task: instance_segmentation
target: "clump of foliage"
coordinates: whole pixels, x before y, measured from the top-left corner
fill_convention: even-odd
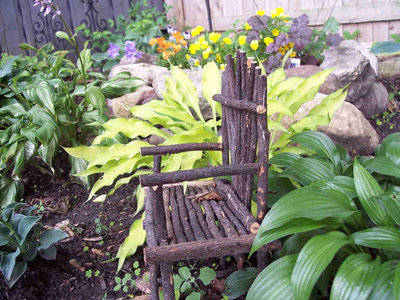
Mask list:
[[[25,272],[27,268],[28,262],[33,260],[38,254],[42,257],[48,260],[52,260],[56,258],[57,251],[54,244],[69,236],[62,231],[55,229],[42,230],[43,225],[39,222],[42,216],[35,216],[34,214],[36,207],[29,207],[22,203],[13,203],[0,210],[0,256],[1,258],[0,269],[8,286],[12,287]]]
[[[111,54],[107,49],[118,48],[117,54],[122,53],[122,49],[126,49],[126,42],[134,42],[136,47],[139,51],[151,54],[156,54],[154,50],[149,44],[150,40],[155,37],[161,37],[163,34],[161,29],[166,28],[169,21],[166,15],[170,7],[165,4],[164,11],[160,12],[155,8],[148,8],[148,0],[141,0],[133,2],[128,12],[128,16],[120,15],[115,22],[110,19],[108,22],[111,30],[97,31],[92,32],[82,24],[83,35],[90,40],[93,48],[99,52],[93,55],[93,59],[98,63],[106,61],[103,67],[103,71],[109,71],[113,66],[119,62],[121,56]]]
[[[175,296],[179,298],[181,294],[186,295],[186,299],[196,300],[200,300],[204,291],[200,287],[197,280],[199,280],[206,286],[210,284],[216,277],[216,273],[214,269],[207,267],[203,267],[199,269],[197,278],[192,275],[193,268],[183,267],[178,268],[178,274],[173,275],[174,280]]]
[[[399,254],[400,236],[398,230],[400,222],[400,190],[397,185],[400,174],[398,147],[400,143],[400,133],[395,133],[387,137],[376,149],[375,158],[361,157],[353,161],[343,147],[334,144],[326,135],[316,132],[304,132],[291,137],[293,141],[310,150],[315,154],[305,158],[294,154],[285,153],[274,157],[270,162],[283,168],[280,176],[288,177],[301,187],[289,193],[277,201],[264,219],[253,243],[252,253],[268,242],[283,238],[283,248],[280,253],[280,257],[259,274],[249,291],[246,299],[322,299],[330,295],[330,299],[398,299],[400,295],[398,283],[400,265]]]

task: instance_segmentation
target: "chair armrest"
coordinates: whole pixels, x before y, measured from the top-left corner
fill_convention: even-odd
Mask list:
[[[173,154],[182,152],[193,151],[222,151],[224,146],[220,143],[187,143],[185,144],[181,144],[164,146],[144,147],[140,148],[140,152],[142,156],[153,155],[158,155]]]
[[[259,169],[258,163],[247,163],[249,164],[225,165],[217,166],[188,170],[172,172],[150,174],[144,175],[139,176],[139,181],[142,187],[148,186],[152,186],[182,182],[205,178],[221,176],[253,174],[257,173]]]

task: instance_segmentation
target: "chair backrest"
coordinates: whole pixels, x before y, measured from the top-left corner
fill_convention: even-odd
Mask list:
[[[234,60],[230,55],[226,56],[226,60],[227,64],[222,76],[222,96],[225,100],[222,104],[222,134],[224,149],[229,149],[229,151],[223,151],[223,164],[239,164],[252,163],[258,161],[260,168],[258,176],[262,175],[262,182],[267,180],[268,149],[269,139],[266,111],[267,80],[266,75],[261,75],[261,69],[253,58],[247,58],[244,51],[238,51],[236,55],[236,68]],[[232,178],[232,186],[248,208],[250,208],[253,188],[253,176],[247,175],[239,175]],[[238,108],[238,100],[243,102],[243,108]],[[267,186],[261,187],[259,183],[257,188],[265,188],[265,203]],[[228,101],[237,102],[235,109]],[[247,106],[253,109],[246,109]],[[258,181],[260,184],[260,177]]]

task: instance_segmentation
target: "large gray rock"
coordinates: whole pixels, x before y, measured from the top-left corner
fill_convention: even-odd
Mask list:
[[[398,56],[394,56],[390,57],[382,57],[379,61],[379,76],[383,76],[387,77],[396,76],[400,75],[400,57]]]
[[[360,111],[352,104],[345,101],[342,106],[336,110],[330,124],[326,126],[319,127],[318,130],[326,134],[336,143],[343,145],[351,153],[355,152],[361,155],[367,155],[372,154],[379,143],[379,136],[374,129]],[[285,128],[289,128],[293,123],[298,121],[308,115],[312,108],[319,104],[327,95],[318,93],[313,101],[308,102],[302,105],[294,116],[294,121],[290,118],[286,117],[282,119],[282,124]]]
[[[309,65],[301,65],[301,66],[285,70],[286,76],[287,78],[296,77],[304,78],[308,78],[317,73],[323,71],[323,69],[317,66]],[[325,94],[329,94],[334,92],[339,89],[339,85],[337,79],[335,75],[331,73],[320,87],[319,92]]]
[[[149,86],[144,86],[140,88],[135,92],[127,94],[117,98],[112,99],[111,105],[113,116],[117,117],[121,117],[128,118],[132,116],[128,108],[141,104],[145,101],[151,100],[153,99],[157,99],[157,96],[153,88]]]
[[[325,58],[321,66],[322,69],[327,69],[334,68],[332,74],[336,75],[338,82],[338,87],[341,88],[349,84],[348,93],[346,100],[353,103],[358,99],[366,94],[372,85],[376,80],[376,75],[367,58],[359,51],[353,48],[340,46],[329,49],[323,53]]]
[[[203,96],[202,91],[202,69],[190,70],[192,69],[185,69],[184,71],[189,77],[193,82],[195,86],[197,91],[197,95],[199,98],[199,102],[200,108],[204,118],[207,120],[212,119],[212,111],[210,106]],[[163,93],[165,90],[165,76],[167,75],[171,77],[171,73],[167,72],[166,74],[161,74],[154,78],[152,85],[158,97],[163,98]]]
[[[366,117],[370,117],[374,115],[379,114],[387,110],[389,101],[388,100],[388,92],[383,84],[379,82],[375,82],[364,96],[357,100],[354,104]]]
[[[340,43],[341,48],[342,47],[353,48],[359,51],[368,59],[371,66],[375,72],[377,76],[379,75],[378,70],[378,58],[374,55],[370,53],[370,49],[373,43],[371,42],[360,42],[353,40],[345,40]]]
[[[109,77],[111,78],[121,72],[130,72],[131,76],[140,78],[145,81],[147,85],[151,85],[154,79],[158,76],[167,74],[169,72],[167,68],[145,63],[139,63],[137,64],[127,64],[123,65],[119,64],[113,67],[110,73]]]

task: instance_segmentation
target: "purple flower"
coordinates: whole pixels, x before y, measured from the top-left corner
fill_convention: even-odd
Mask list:
[[[189,39],[191,38],[191,33],[187,31],[184,31],[183,34],[184,39],[188,40]]]
[[[110,43],[110,46],[108,50],[107,49],[108,55],[109,57],[116,58],[119,54],[120,47],[112,43]]]
[[[177,32],[177,30],[170,26],[167,27],[167,32],[168,34],[172,34]]]
[[[131,41],[126,41],[125,44],[125,53],[128,59],[130,59],[133,57],[138,58],[142,57],[142,52],[141,52],[138,50],[137,50],[135,42]]]
[[[45,16],[51,13],[53,8],[55,8],[55,13],[54,13],[52,18],[55,18],[56,16],[61,14],[61,12],[58,7],[53,5],[52,0],[34,0],[34,2],[33,6],[37,6],[40,5],[41,7],[40,12],[43,12],[44,10],[44,16]]]

